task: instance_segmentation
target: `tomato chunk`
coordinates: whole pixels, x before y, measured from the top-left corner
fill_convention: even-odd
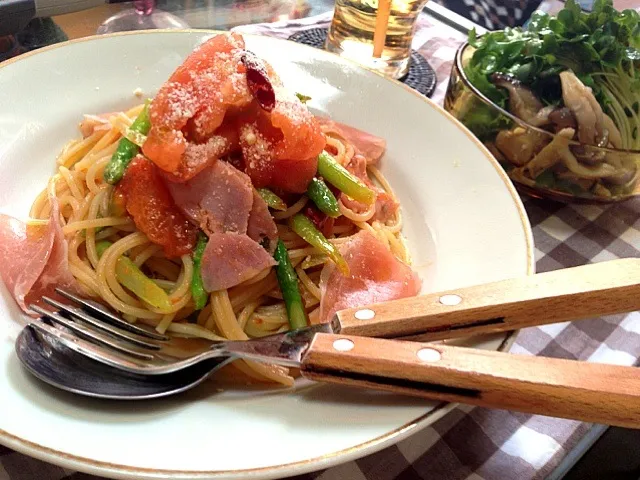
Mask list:
[[[187,181],[226,153],[228,149],[207,147],[205,152],[201,151],[213,134],[221,125],[228,109],[248,106],[254,100],[248,89],[241,57],[244,52],[244,42],[241,36],[234,33],[216,36],[201,45],[189,55],[161,88],[150,107],[151,128],[142,149],[145,156],[166,172],[172,174],[173,181]]]
[[[316,172],[317,157],[327,143],[320,124],[307,108],[292,92],[287,90],[270,64],[246,50],[243,38],[236,33],[217,35],[194,50],[161,88],[150,107],[151,128],[142,149],[144,155],[166,173],[165,177],[174,182],[186,182],[205,168],[226,155],[241,153],[246,172],[256,187],[272,187],[295,193],[303,193]]]
[[[256,109],[241,116],[239,122],[239,137],[247,173],[256,187],[268,186],[295,193],[304,193],[317,170],[317,157],[324,147],[326,140],[316,119],[297,98],[290,99],[287,92],[276,88],[278,102],[271,113]]]
[[[152,242],[162,246],[166,255],[170,257],[177,257],[191,252],[195,246],[197,233],[197,227],[189,222],[185,216],[175,204],[157,168],[153,163],[139,154],[128,167],[123,178],[116,188],[118,192],[124,195],[127,212],[132,216],[136,225]]]

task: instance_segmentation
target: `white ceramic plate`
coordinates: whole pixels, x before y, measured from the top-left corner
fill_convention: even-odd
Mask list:
[[[425,401],[326,386],[306,386],[295,391],[217,392],[213,384],[174,398],[155,401],[122,403],[92,400],[60,392],[37,381],[22,370],[12,348],[20,313],[4,287],[0,284],[0,443],[26,454],[73,469],[119,478],[276,478],[323,468],[371,453],[396,442],[441,417],[451,406],[431,404]],[[411,90],[322,51],[280,40],[247,36],[247,47],[271,62],[288,87],[313,97],[311,107],[342,121],[386,138],[389,146],[382,168],[402,201],[408,240],[416,268],[424,279],[424,292],[531,274],[533,261],[530,227],[520,201],[506,176],[487,151],[451,116]],[[86,39],[50,47],[0,65],[0,211],[25,217],[30,204],[54,170],[54,159],[64,143],[78,134],[76,127],[83,113],[97,113],[126,108],[138,101],[132,94],[138,87],[151,96],[193,48],[213,34],[201,31],[132,33]],[[489,349],[505,348],[508,336],[500,335],[466,343]]]

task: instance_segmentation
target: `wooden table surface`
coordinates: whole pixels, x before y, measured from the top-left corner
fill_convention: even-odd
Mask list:
[[[64,31],[70,39],[80,38],[96,34],[97,28],[105,19],[126,8],[131,8],[128,4],[107,4],[87,10],[58,16],[52,18]]]

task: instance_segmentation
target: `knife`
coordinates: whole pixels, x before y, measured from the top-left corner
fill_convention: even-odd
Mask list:
[[[613,314],[640,310],[640,258],[625,258],[547,272],[490,283],[406,298],[362,307],[339,310],[331,318],[332,332],[382,338],[400,338],[405,340],[428,341],[466,337],[480,334],[501,332],[554,323],[578,320]]]
[[[327,324],[256,340],[225,342],[223,355],[298,368],[301,376],[314,381],[375,389],[436,400],[517,411],[632,428],[640,428],[640,368],[550,358],[520,355],[445,345],[332,334]]]

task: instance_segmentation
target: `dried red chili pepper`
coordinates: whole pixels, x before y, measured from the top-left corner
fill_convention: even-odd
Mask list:
[[[246,74],[247,84],[252,95],[258,102],[261,108],[268,112],[272,111],[276,103],[275,93],[263,62],[251,52],[247,51],[241,58],[242,63],[246,66]]]

